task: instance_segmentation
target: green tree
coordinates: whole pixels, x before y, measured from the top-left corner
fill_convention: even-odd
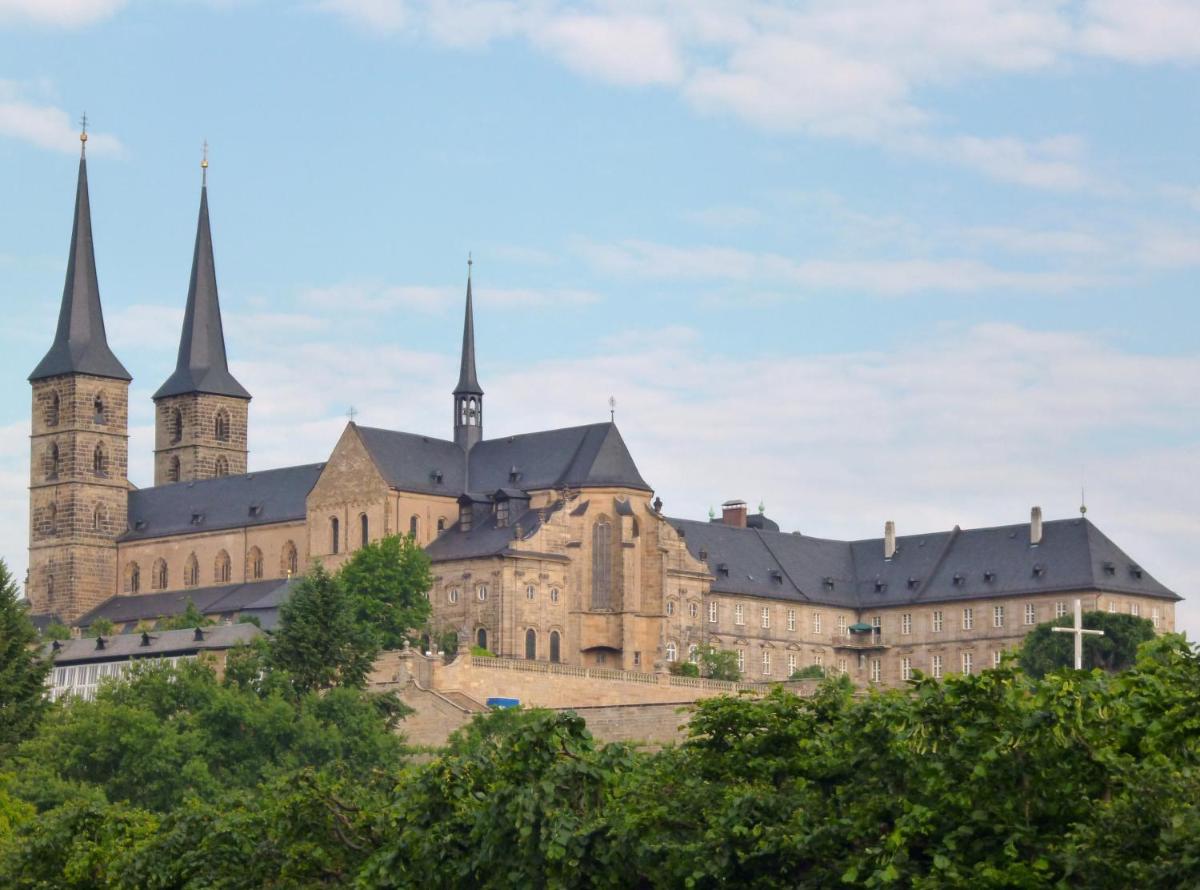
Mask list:
[[[280,625],[271,644],[271,666],[287,672],[296,690],[301,693],[338,686],[362,687],[378,650],[377,639],[371,631],[356,620],[356,602],[346,591],[339,576],[330,575],[318,562],[303,578],[280,609]]]
[[[430,560],[411,536],[393,535],[369,544],[357,550],[339,571],[339,579],[354,603],[355,617],[359,623],[371,629],[382,649],[399,649],[413,630],[425,624],[431,613],[431,605],[425,595],[433,585]]]
[[[46,710],[45,681],[51,665],[40,651],[40,640],[29,618],[26,605],[19,597],[18,588],[4,561],[0,559],[0,760],[6,755],[12,746],[31,734]]]
[[[698,660],[700,676],[711,679],[731,681],[737,681],[741,679],[741,673],[738,667],[737,652],[730,650],[720,650],[708,644],[699,647]]]
[[[111,636],[115,628],[115,624],[112,620],[105,617],[100,617],[93,620],[91,624],[88,626],[86,635],[89,637],[106,637]]]
[[[1083,669],[1088,670],[1098,668],[1109,672],[1126,670],[1136,662],[1138,646],[1156,637],[1152,621],[1130,615],[1098,611],[1083,612],[1082,621],[1084,628],[1103,630],[1103,636],[1085,635],[1083,643]],[[1038,626],[1027,635],[1019,651],[1018,661],[1022,670],[1031,676],[1039,678],[1049,672],[1074,666],[1074,640],[1072,635],[1053,631],[1053,627],[1071,627],[1074,623],[1073,617],[1065,617]]]
[[[42,638],[46,640],[57,641],[63,641],[71,638],[71,633],[70,628],[60,622],[55,621],[47,625],[42,629],[41,634]]]
[[[203,615],[189,596],[187,600],[185,610],[181,613],[159,620],[159,626],[160,630],[177,630],[211,626],[215,624],[214,620]]]
[[[805,667],[796,669],[789,677],[790,680],[815,679],[821,679],[825,677],[825,671],[823,666],[814,664]]]

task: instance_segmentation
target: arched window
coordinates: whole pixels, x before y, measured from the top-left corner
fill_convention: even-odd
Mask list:
[[[48,452],[46,464],[46,478],[49,480],[57,479],[59,475],[61,467],[61,461],[59,448],[57,443],[51,443]]]
[[[560,642],[560,635],[558,631],[551,631],[550,636],[550,649],[549,658],[551,662],[558,663],[561,661]]]
[[[459,592],[458,588],[453,588],[449,590],[447,597],[449,603],[453,604],[458,602],[459,596]]]
[[[612,570],[611,545],[611,525],[607,519],[600,519],[594,524],[593,531],[592,575],[592,588],[591,609],[610,609],[612,605],[611,576]]]
[[[225,442],[230,440],[230,418],[228,412],[221,408],[216,414],[214,420],[214,436],[217,441]]]
[[[281,573],[286,577],[291,577],[298,574],[298,554],[297,549],[293,542],[289,540],[285,544],[282,551],[281,566]]]
[[[248,571],[247,573],[252,580],[262,580],[264,571],[263,555],[261,549],[256,546],[250,549],[247,560],[248,564]]]
[[[536,587],[532,584],[527,585],[526,594],[527,600],[534,600],[536,596]]]
[[[446,517],[439,517],[437,521],[437,530],[440,534],[440,532],[444,531],[446,524]]]
[[[167,587],[168,575],[168,567],[165,559],[160,558],[154,563],[152,578],[152,588],[162,590]]]
[[[179,482],[181,477],[180,460],[178,456],[171,456],[168,463],[167,477],[167,481],[172,483]]]
[[[93,510],[92,521],[92,528],[94,532],[101,533],[105,531],[108,523],[108,516],[107,509],[104,504],[98,503]]]
[[[330,535],[331,539],[330,546],[330,550],[331,554],[335,554],[339,553],[340,534],[339,531],[339,521],[337,517],[330,517]]]
[[[52,503],[48,505],[46,513],[46,524],[45,533],[49,536],[53,536],[57,534],[57,508],[56,504]]]
[[[194,552],[189,556],[185,564],[183,582],[185,587],[193,587],[198,584],[199,568],[198,560]]]
[[[97,444],[93,453],[93,471],[95,476],[99,477],[103,477],[107,476],[107,457],[102,444]]]
[[[98,425],[103,425],[107,423],[106,407],[102,395],[96,394],[93,404],[93,422]]]
[[[479,601],[486,601],[488,597],[488,588],[487,584],[479,584],[477,587],[477,597]]]
[[[214,466],[214,477],[224,477],[229,475],[229,463],[227,458],[223,455],[217,457]]]
[[[666,660],[669,662],[676,662],[678,651],[676,643],[673,640],[667,643],[666,652]]]
[[[366,513],[362,513],[359,518],[360,524],[360,535],[361,541],[360,546],[365,547],[369,544],[370,540],[369,535],[369,520]]]
[[[231,561],[229,555],[226,551],[222,550],[216,556],[214,564],[214,581],[217,583],[227,583],[231,581]]]
[[[488,636],[486,628],[481,627],[477,630],[476,643],[479,648],[484,649],[488,649]]]
[[[46,584],[47,597],[53,597],[55,584],[54,583],[54,576],[52,573],[47,575]]]
[[[410,517],[409,528],[409,534],[416,540],[419,533],[419,519],[417,515],[413,515]]]
[[[558,588],[552,588],[550,592],[550,599],[552,603],[558,603],[560,598],[560,594]]]
[[[127,564],[125,572],[125,593],[136,594],[140,591],[140,569],[137,562],[131,562]]]
[[[45,413],[45,422],[48,427],[54,427],[58,425],[60,421],[60,395],[56,392],[52,392],[47,402]]]
[[[536,631],[531,628],[526,630],[525,639],[525,658],[528,660],[536,660],[537,638]]]
[[[172,408],[170,415],[169,428],[170,440],[172,444],[182,442],[184,425],[182,414],[179,408]]]

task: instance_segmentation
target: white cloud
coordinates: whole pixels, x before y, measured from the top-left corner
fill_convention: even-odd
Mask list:
[[[397,32],[404,28],[409,20],[407,5],[403,0],[321,0],[316,5],[319,9],[340,15],[362,28],[369,31],[387,34]]]
[[[1103,237],[1088,231],[1042,229],[1026,229],[1010,226],[982,226],[962,230],[966,240],[995,246],[1010,253],[1040,255],[1096,255],[1110,249],[1112,245]]]
[[[21,140],[41,148],[70,153],[79,152],[79,126],[66,111],[52,105],[35,102],[25,96],[22,86],[12,81],[0,80],[0,135]],[[123,146],[115,136],[101,132],[89,132],[87,146],[90,153],[117,156],[123,153]]]
[[[676,47],[673,32],[666,23],[649,17],[633,15],[596,15],[562,14],[548,19],[533,31],[532,38],[571,69],[616,84],[631,85],[676,83],[682,78],[684,67]]]
[[[1085,6],[1084,22],[1080,39],[1084,51],[1129,62],[1152,63],[1171,61],[1193,62],[1200,58],[1200,5],[1191,0],[1091,0]]]
[[[15,21],[62,27],[78,27],[88,25],[113,16],[126,5],[127,0],[0,0],[0,22]]]
[[[402,286],[354,283],[343,283],[324,287],[312,288],[302,292],[300,298],[303,303],[317,309],[336,311],[386,311],[402,308],[426,312],[440,312],[455,299],[458,292],[448,287],[439,287],[408,285]]]

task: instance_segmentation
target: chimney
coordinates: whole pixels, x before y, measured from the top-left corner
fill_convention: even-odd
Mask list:
[[[1030,546],[1037,546],[1041,543],[1043,535],[1042,509],[1038,505],[1031,508],[1030,531]]]
[[[722,508],[722,520],[724,525],[732,527],[745,528],[747,524],[747,506],[744,501],[735,499],[723,503]]]
[[[885,522],[884,539],[884,559],[891,560],[894,556],[896,552],[895,522],[890,520]]]

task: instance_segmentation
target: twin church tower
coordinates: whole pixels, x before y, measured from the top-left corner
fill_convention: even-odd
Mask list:
[[[81,150],[70,250],[57,329],[52,346],[28,378],[33,388],[30,479],[30,557],[27,594],[38,613],[75,614],[82,603],[101,603],[117,589],[116,541],[128,527],[128,392],[132,377],[107,343],[97,277],[88,189],[85,132],[81,134]],[[247,473],[249,393],[228,369],[218,294],[207,195],[205,158],[192,266],[176,368],[155,393],[155,486]],[[455,441],[468,450],[482,438],[482,391],[476,378],[471,295],[468,281],[461,376],[454,393]]]

